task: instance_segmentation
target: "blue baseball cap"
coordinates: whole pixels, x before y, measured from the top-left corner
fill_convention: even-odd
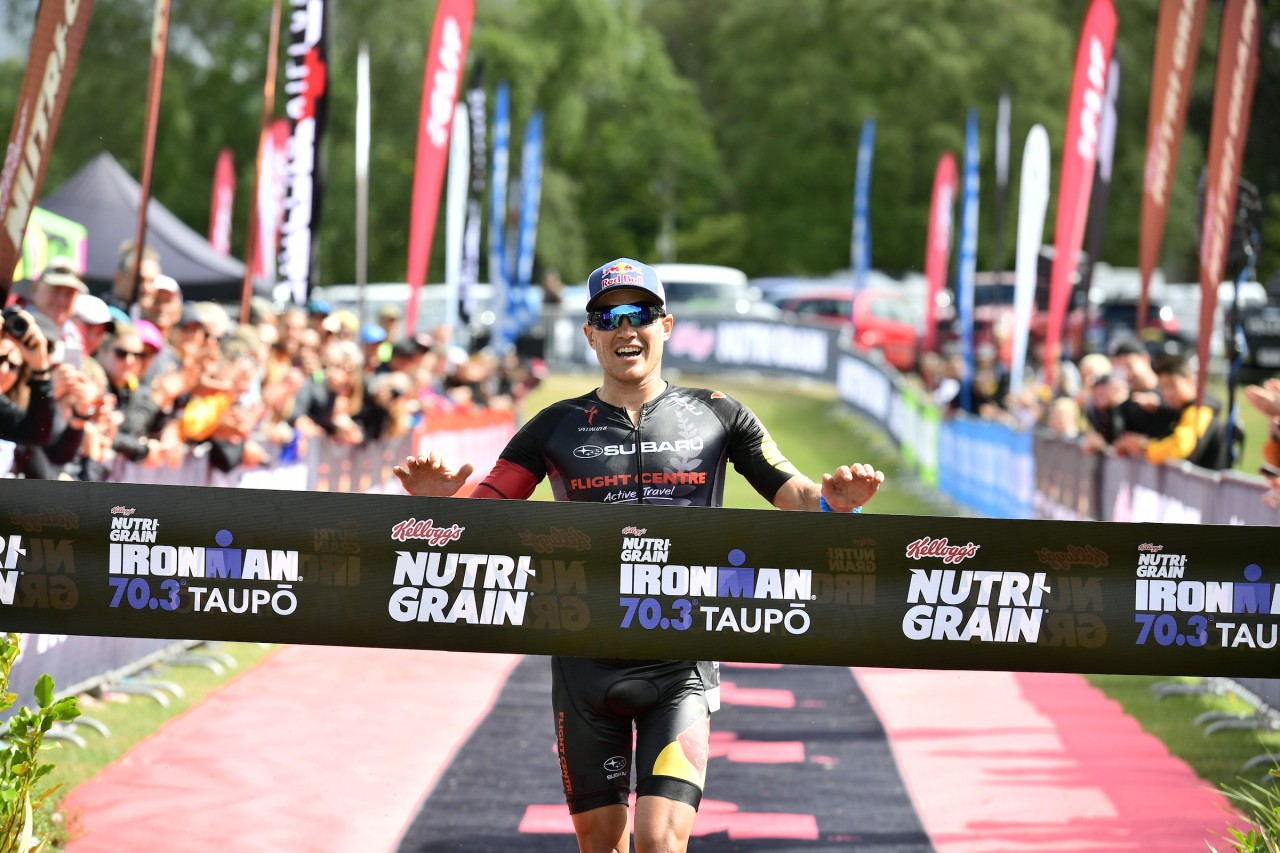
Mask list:
[[[631,259],[621,258],[603,265],[591,273],[588,282],[588,299],[586,307],[587,311],[594,311],[594,305],[606,291],[616,288],[632,289],[644,292],[656,299],[659,304],[665,305],[665,290],[656,272],[652,267]]]
[[[382,327],[374,323],[366,323],[361,330],[361,337],[363,342],[367,344],[373,344],[380,343],[386,340],[386,332]]]

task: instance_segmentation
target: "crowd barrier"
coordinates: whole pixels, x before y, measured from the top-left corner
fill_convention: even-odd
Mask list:
[[[259,468],[237,468],[225,473],[212,464],[206,446],[195,446],[178,467],[154,467],[118,458],[110,471],[113,482],[165,486],[205,486],[284,491],[332,491],[374,493],[404,493],[390,468],[408,455],[431,449],[441,450],[448,458],[474,460],[479,473],[489,470],[515,429],[515,415],[510,411],[479,410],[438,413],[401,438],[356,445],[341,445],[324,438],[309,441],[300,455],[295,448],[271,447],[271,462]],[[186,651],[198,641],[214,637],[175,639],[83,635],[74,623],[61,629],[77,633],[23,633],[20,655],[11,672],[11,691],[27,702],[41,673],[51,674],[60,693],[77,693],[107,685],[117,687],[142,669]],[[72,543],[80,521],[60,503],[45,503],[35,510],[26,502],[34,482],[0,478],[0,544],[14,541],[4,535],[24,537],[24,554],[15,557],[13,568],[19,572],[10,603],[47,611],[76,610],[82,586]],[[318,563],[316,579],[345,579],[349,572],[359,573],[358,563],[333,557]],[[8,472],[14,446],[0,441],[0,474]],[[5,566],[4,549],[0,549],[0,566]],[[0,630],[14,630],[12,624],[0,626]]]

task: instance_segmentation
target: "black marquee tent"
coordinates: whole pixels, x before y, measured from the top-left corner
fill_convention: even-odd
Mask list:
[[[85,279],[93,293],[101,293],[109,289],[117,262],[121,243],[136,237],[140,185],[109,153],[103,152],[89,162],[53,192],[46,195],[37,203],[40,207],[82,224],[87,229],[87,255]],[[241,299],[245,267],[240,260],[219,254],[205,238],[190,228],[153,197],[148,204],[146,245],[158,251],[163,272],[179,282],[185,300],[206,300],[233,304]]]

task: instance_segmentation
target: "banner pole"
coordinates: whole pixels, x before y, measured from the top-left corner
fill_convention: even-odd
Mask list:
[[[258,194],[264,155],[264,144],[274,110],[274,103],[280,24],[281,0],[273,0],[262,115],[259,135],[253,186],[245,244],[245,273],[242,290],[240,322],[248,324],[249,320],[250,301],[253,290],[253,273],[256,244]]]
[[[362,324],[368,320],[365,314],[365,288],[367,280],[368,204],[368,177],[371,122],[370,100],[370,85],[367,43],[361,41],[359,48],[357,67],[357,88],[355,142],[355,180],[356,198],[355,221],[355,279],[357,286],[358,315]]]
[[[130,275],[130,305],[136,304],[139,296],[140,272],[147,225],[147,209],[149,204],[160,103],[167,46],[170,0],[156,0],[153,17],[151,63],[149,71],[143,153],[137,221]]]

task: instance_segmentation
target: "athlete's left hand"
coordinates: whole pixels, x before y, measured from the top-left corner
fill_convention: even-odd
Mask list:
[[[820,489],[822,497],[826,499],[833,512],[849,512],[864,505],[874,497],[884,480],[884,474],[871,464],[856,463],[850,466],[841,466],[834,471],[823,475]]]

